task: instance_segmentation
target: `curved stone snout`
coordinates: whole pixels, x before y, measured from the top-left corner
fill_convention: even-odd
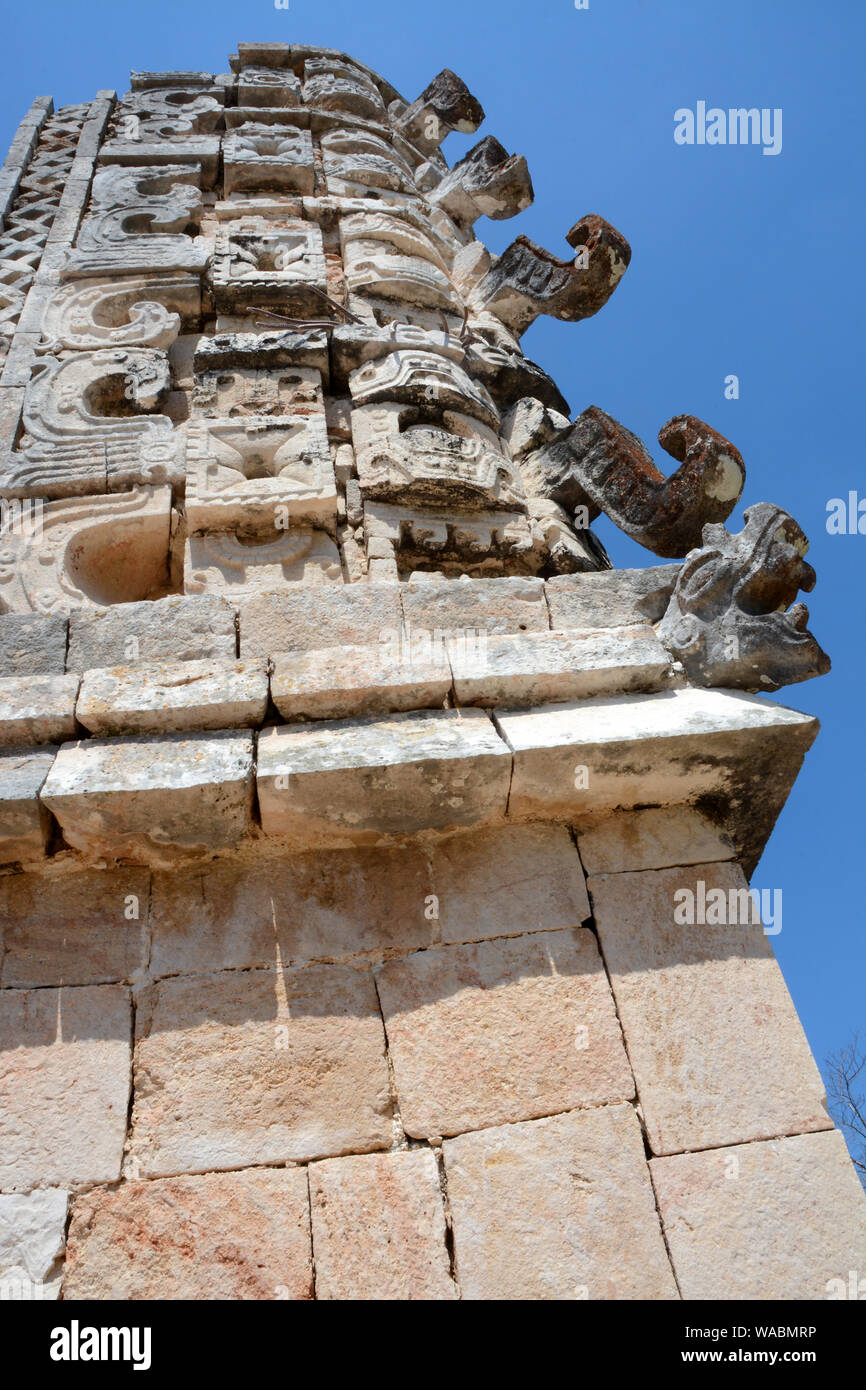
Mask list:
[[[690,680],[698,685],[769,691],[827,673],[831,662],[807,628],[810,613],[802,602],[788,607],[801,589],[808,592],[815,586],[815,570],[803,559],[809,542],[791,515],[773,504],[759,503],[745,510],[743,531],[732,536],[723,525],[708,525],[704,531],[702,548],[691,551],[682,567],[668,608],[658,628],[658,637],[673,656],[682,663]]]

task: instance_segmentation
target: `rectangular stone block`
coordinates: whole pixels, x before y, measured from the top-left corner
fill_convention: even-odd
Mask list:
[[[381,956],[398,951],[421,949],[431,943],[432,923],[425,910],[430,887],[426,858],[417,848],[326,850],[268,860],[217,861],[202,869],[153,874],[151,919],[152,941],[150,968],[153,977],[269,965],[299,961],[366,955]]]
[[[76,737],[75,705],[80,679],[75,673],[63,674],[31,675],[0,678],[0,746],[29,745],[62,742]]]
[[[173,1177],[150,1182],[126,1182],[114,1190],[98,1189],[76,1198],[73,1207],[63,1288],[66,1300],[307,1300],[313,1297],[309,1210],[306,1173],[298,1169],[252,1169],[244,1171]]]
[[[283,718],[289,721],[304,719],[339,719],[361,715],[385,714],[410,710],[443,708],[452,685],[450,664],[444,656],[415,660],[388,645],[379,644],[328,649],[275,656],[271,687],[273,702]]]
[[[479,710],[443,710],[267,729],[259,738],[257,783],[262,825],[265,834],[286,836],[300,844],[339,839],[352,843],[374,843],[380,836],[479,823],[504,815],[510,776],[510,754],[487,716]]]
[[[753,907],[745,879],[736,864],[717,863],[684,868],[593,877],[588,883],[597,928],[634,1071],[650,1146],[656,1155],[742,1142],[780,1134],[830,1128],[822,1082],[762,924],[752,921]]]
[[[453,1300],[458,1294],[450,1273],[445,1221],[436,1160],[431,1150],[336,1158],[310,1166],[309,1173],[314,1246],[316,1254],[316,1297],[327,1300]]]
[[[594,1104],[631,1098],[635,1090],[605,974],[591,931],[576,929],[425,951],[384,965],[376,973],[404,1129],[412,1137],[429,1139]]]
[[[665,1234],[684,1300],[831,1300],[863,1298],[863,1252],[866,1247],[866,1199],[839,1131],[828,1131],[650,1160],[650,1166]]]
[[[603,571],[595,573],[560,575],[546,581],[545,588],[550,615],[550,625],[555,630],[617,627],[641,623],[656,623],[664,614],[681,568],[679,564],[651,566],[645,569]]]
[[[148,736],[85,741],[62,746],[40,794],[43,804],[56,816],[68,844],[86,853],[159,865],[209,850],[237,844],[252,826],[253,735],[224,732],[211,734]]]
[[[370,972],[337,965],[313,965],[298,969],[237,971],[164,980],[151,988],[139,1003],[135,1071],[132,1155],[144,1177],[312,1159],[387,1148],[391,1138],[391,1107],[384,1032]]]
[[[76,711],[79,723],[96,736],[172,732],[198,732],[223,729],[258,727],[264,720],[268,703],[268,678],[266,661],[237,661],[224,658],[199,661],[171,661],[96,669],[84,675]]]
[[[56,746],[34,750],[0,750],[0,863],[26,862],[43,859],[51,825],[51,817],[39,800],[39,794],[58,753]]]
[[[65,1245],[68,1193],[55,1187],[24,1194],[0,1195],[0,1301],[15,1300],[52,1300],[59,1298],[61,1265]]]
[[[569,831],[560,825],[527,825],[457,833],[435,841],[430,848],[432,884],[442,942],[453,943],[579,926],[591,913],[581,864]]]
[[[126,1129],[130,1079],[131,1006],[128,991],[116,984],[71,989],[4,990],[0,994],[0,1189],[25,1192],[38,1185],[64,1186],[118,1181]]]
[[[654,869],[732,859],[736,855],[730,841],[701,814],[689,806],[669,806],[629,812],[616,812],[596,820],[579,824],[575,827],[581,859],[586,874],[603,874]]]
[[[126,666],[136,662],[151,662],[168,660],[189,661],[216,658],[236,658],[235,608],[221,595],[171,596],[160,600],[117,604],[105,609],[80,609],[71,614],[67,669],[80,672],[96,667]]]
[[[240,604],[240,656],[245,657],[271,656],[278,653],[317,650],[323,648],[378,643],[384,633],[398,634],[402,625],[399,592],[396,584],[359,583],[352,585],[308,588],[298,584],[276,592],[265,593],[242,600]]]
[[[466,583],[459,580],[435,582],[413,579],[399,587],[405,623],[410,633],[419,630],[464,633],[468,630],[483,631],[488,637],[508,633],[548,631],[550,624],[544,596],[544,581],[526,576],[490,579],[476,579]]]
[[[503,706],[512,708],[583,699],[632,691],[643,692],[664,689],[670,682],[671,660],[653,633],[646,628],[626,627],[609,632],[591,634],[533,633],[495,637],[486,641],[482,647],[463,642],[451,642],[449,649],[457,704],[463,705]]]
[[[149,876],[145,870],[87,871],[55,876],[23,873],[0,878],[0,922],[3,926],[5,951],[0,972],[2,987],[31,988],[135,981],[146,965]]]
[[[638,1121],[632,1107],[625,1104],[578,1111],[447,1139],[443,1147],[454,1232],[457,1275],[463,1300],[672,1300],[678,1297],[656,1212]]]

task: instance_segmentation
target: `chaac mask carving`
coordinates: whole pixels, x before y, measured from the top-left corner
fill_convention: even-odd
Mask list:
[[[828,672],[831,662],[807,628],[810,613],[803,603],[792,604],[799,591],[810,592],[815,585],[815,570],[803,559],[809,544],[797,522],[782,509],[764,501],[744,511],[745,527],[734,536],[721,524],[705,525],[702,535],[703,547],[687,554],[667,610],[658,628],[658,636],[670,653],[682,663],[690,680],[700,685],[769,692]]]

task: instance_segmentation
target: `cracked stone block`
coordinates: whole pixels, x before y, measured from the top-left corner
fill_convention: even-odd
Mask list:
[[[387,1148],[391,1140],[391,1107],[384,1031],[370,972],[337,965],[313,965],[296,969],[234,971],[164,980],[152,987],[140,1002],[135,1060],[135,1098],[131,1152],[139,1175],[152,1176],[312,1159]]]
[[[6,613],[0,619],[0,674],[7,677],[33,675],[62,674],[65,668],[68,623],[65,617]]]
[[[123,870],[117,871],[88,871],[51,877],[40,874],[15,874],[0,879],[0,921],[4,922],[4,952],[0,980],[4,989],[133,982],[146,966],[149,875],[145,870]]]
[[[236,844],[248,833],[252,825],[253,735],[227,731],[206,734],[147,736],[85,741],[62,746],[43,788],[42,801],[55,816],[69,845],[85,853],[157,864]]]
[[[64,674],[32,675],[0,678],[0,745],[33,745],[62,742],[76,737],[75,705],[80,679],[75,673]]]
[[[68,1195],[64,1189],[48,1188],[24,1194],[0,1194],[0,1300],[57,1300],[60,1292],[60,1261],[64,1253]]]
[[[271,656],[279,653],[375,643],[381,642],[383,633],[399,635],[401,627],[400,597],[396,584],[359,583],[355,585],[308,588],[297,585],[292,590],[258,594],[240,602],[240,656],[245,657]]]
[[[624,1104],[568,1113],[447,1139],[443,1147],[454,1234],[457,1275],[463,1300],[673,1300],[678,1297],[656,1211],[638,1120],[631,1106]]]
[[[130,1081],[131,1006],[128,990],[115,984],[78,988],[0,991],[0,1189],[26,1192],[37,1184],[54,1187],[118,1181],[126,1129]]]
[[[39,801],[39,793],[55,760],[57,747],[42,747],[33,751],[24,749],[0,752],[0,863],[27,862],[43,858],[51,824],[51,817]]]
[[[653,1159],[649,1162],[665,1234],[684,1300],[816,1300],[862,1298],[863,1251],[866,1246],[866,1199],[839,1131],[827,1131]]]
[[[432,884],[442,941],[446,944],[579,926],[591,913],[579,857],[568,831],[562,826],[532,825],[463,832],[435,841],[430,849]]]
[[[449,1300],[458,1297],[450,1272],[446,1241],[446,1227],[436,1159],[430,1150],[335,1158],[309,1167],[313,1239],[316,1256],[316,1298],[334,1300]]]
[[[576,831],[581,860],[586,874],[603,874],[654,869],[732,859],[736,854],[728,839],[701,814],[689,806],[669,806],[630,812],[616,812],[593,822],[576,825]]]
[[[642,623],[652,624],[660,620],[667,609],[681,566],[674,564],[653,566],[637,570],[613,570],[599,573],[558,575],[548,580],[545,586],[551,626],[555,630],[619,627]]]
[[[313,1297],[309,1210],[306,1173],[300,1169],[254,1169],[236,1172],[172,1177],[150,1182],[130,1181],[113,1190],[99,1189],[76,1198],[73,1206],[63,1287],[64,1299],[105,1300],[307,1300]]]
[[[420,949],[431,944],[432,926],[426,911],[430,884],[425,856],[415,847],[344,849],[281,857],[276,861],[214,862],[206,868],[153,874],[151,915],[152,941],[150,968],[153,977],[275,964],[278,950],[281,963]]]
[[[442,710],[266,729],[259,739],[257,785],[264,834],[288,836],[298,843],[321,837],[373,844],[380,836],[479,823],[504,816],[511,768],[510,753],[484,712],[477,710]]]
[[[443,708],[452,685],[451,667],[444,653],[416,661],[411,652],[405,654],[390,644],[350,646],[275,656],[271,683],[272,700],[282,717],[288,721],[304,719],[339,719],[360,715],[384,714],[410,710]]]
[[[67,670],[82,672],[95,667],[127,666],[133,663],[169,660],[187,661],[220,658],[233,658],[237,655],[234,607],[220,595],[174,596],[154,601],[116,604],[109,608],[74,612],[71,617]]]
[[[464,632],[468,629],[484,631],[490,636],[513,632],[549,631],[549,620],[544,598],[545,587],[543,581],[534,578],[509,577],[494,579],[478,579],[470,581],[446,581],[432,585],[426,580],[413,579],[400,587],[405,623],[410,631],[417,629]]]
[[[234,661],[226,658],[198,661],[172,661],[97,669],[84,675],[76,711],[79,723],[98,737],[169,732],[191,732],[260,726],[264,719],[268,703],[268,668],[263,660]]]
[[[575,1107],[629,1099],[635,1090],[604,970],[592,932],[577,929],[429,950],[380,967],[377,979],[404,1129],[413,1138],[429,1138],[545,1115]]]
[[[656,1155],[763,1139],[780,1134],[831,1128],[822,1082],[767,936],[755,911],[743,873],[736,864],[714,863],[685,868],[595,876],[588,883],[596,924],[638,1088],[650,1146]]]

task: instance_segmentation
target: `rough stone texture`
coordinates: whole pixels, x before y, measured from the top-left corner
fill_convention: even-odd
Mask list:
[[[450,1275],[444,1212],[435,1157],[429,1150],[333,1159],[310,1167],[309,1172],[317,1298],[329,1300],[447,1300],[457,1298],[457,1289]]]
[[[128,990],[114,984],[93,987],[0,992],[0,1190],[27,1191],[33,1187],[112,1182],[119,1178],[129,1099],[131,1012]]]
[[[456,701],[461,705],[520,707],[575,700],[632,691],[647,692],[666,687],[672,665],[654,634],[645,628],[634,627],[594,634],[535,633],[497,637],[487,641],[481,653],[453,643],[450,652]]]
[[[383,632],[399,632],[401,625],[400,599],[396,585],[367,583],[350,586],[318,586],[309,590],[297,584],[289,590],[258,595],[240,601],[240,656],[245,657],[271,656],[281,652],[317,650],[322,648],[378,643]]]
[[[461,832],[435,842],[431,848],[432,884],[442,942],[451,943],[580,926],[591,914],[579,858],[567,829],[559,826],[536,825]]]
[[[581,860],[586,874],[603,874],[652,869],[733,859],[733,845],[703,816],[689,806],[671,806],[630,812],[614,813],[594,822],[577,825],[576,831]]]
[[[550,625],[544,598],[545,585],[539,579],[510,577],[499,579],[481,579],[470,582],[452,581],[433,584],[424,580],[411,580],[400,587],[404,620],[410,632],[417,630],[464,632],[468,629],[482,630],[490,636],[515,632],[547,631]]]
[[[3,987],[30,988],[53,985],[87,985],[134,981],[146,964],[149,875],[143,870],[81,872],[57,877],[33,874],[16,874],[0,879],[0,920],[3,924],[5,952],[0,967],[0,983]]]
[[[65,668],[68,622],[63,616],[22,615],[9,613],[0,617],[0,675],[7,676],[62,674]]]
[[[75,707],[79,684],[79,676],[71,674],[29,675],[0,679],[0,745],[27,745],[64,742],[76,736]]]
[[[127,666],[133,663],[172,660],[186,661],[236,657],[236,635],[234,609],[226,599],[215,594],[189,597],[173,596],[153,602],[121,603],[106,609],[73,612],[70,618],[69,648],[66,665],[68,670],[82,672],[95,667]]]
[[[831,1127],[825,1106],[823,1085],[763,926],[751,924],[751,906],[731,908],[731,889],[748,897],[746,881],[736,865],[715,863],[688,868],[594,877],[588,882],[596,924],[637,1084],[650,1146],[657,1155]],[[674,919],[678,890],[689,889],[698,897],[699,885],[725,892],[727,922],[721,925],[680,925]],[[729,920],[749,913],[749,922]]]
[[[189,732],[260,726],[265,716],[268,700],[268,676],[265,662],[221,660],[167,662],[101,669],[88,673],[83,680],[76,711],[79,722],[92,734],[106,736],[168,732]]]
[[[373,718],[269,729],[259,737],[257,784],[263,831],[267,834],[287,836],[300,843],[331,836],[353,842],[374,842],[382,835],[479,823],[505,813],[511,765],[510,753],[486,715],[479,710],[398,713],[388,718]]]
[[[128,1182],[113,1190],[96,1190],[77,1198],[73,1207],[63,1288],[64,1298],[91,1300],[225,1300],[310,1299],[313,1295],[308,1201],[306,1173],[297,1169],[253,1169],[234,1173],[174,1177],[151,1182]]]
[[[558,575],[548,580],[545,589],[550,615],[550,625],[555,630],[602,628],[657,622],[665,612],[680,569],[680,565],[660,565],[638,570],[621,570],[587,574]]]
[[[43,857],[51,823],[47,810],[40,804],[39,793],[55,760],[57,749],[53,747],[34,750],[0,751],[0,862],[5,863],[34,861]]]
[[[425,951],[381,967],[376,978],[388,1035],[403,1128],[414,1138],[431,1138],[552,1113],[578,1106],[631,1098],[634,1086],[604,972],[592,933],[579,929]]]
[[[664,1246],[636,1116],[630,1105],[615,1105],[495,1128],[446,1140],[443,1147],[454,1230],[457,1275],[464,1300],[677,1299],[677,1291]]]
[[[839,1131],[830,1131],[650,1160],[650,1166],[665,1234],[684,1300],[818,1300],[851,1298],[850,1272],[861,1279],[866,1238],[866,1201]]]
[[[58,819],[68,844],[87,853],[160,864],[208,849],[236,844],[251,827],[253,750],[252,735],[223,732],[197,735],[143,736],[68,744],[61,749],[42,790],[42,801]]]
[[[143,1177],[294,1161],[387,1148],[391,1138],[390,1102],[384,1034],[372,979],[368,973],[334,964],[287,970],[236,971],[167,980],[151,987],[138,1009],[132,1154]]]
[[[283,857],[276,861],[245,861],[153,875],[151,920],[153,937],[150,968],[153,976],[273,965],[278,957],[285,962],[420,949],[430,944],[432,923],[424,911],[431,888],[425,859],[416,847],[386,849],[333,850]]]
[[[60,1189],[40,1189],[27,1194],[0,1195],[0,1302],[12,1299],[57,1299],[60,1289],[60,1270],[57,1262],[62,1259],[65,1241],[68,1193]]]
[[[387,647],[369,645],[338,648],[275,656],[271,685],[272,700],[282,717],[289,721],[304,719],[340,719],[356,715],[381,714],[426,708],[443,708],[452,685],[451,668],[444,655],[417,661]]]

